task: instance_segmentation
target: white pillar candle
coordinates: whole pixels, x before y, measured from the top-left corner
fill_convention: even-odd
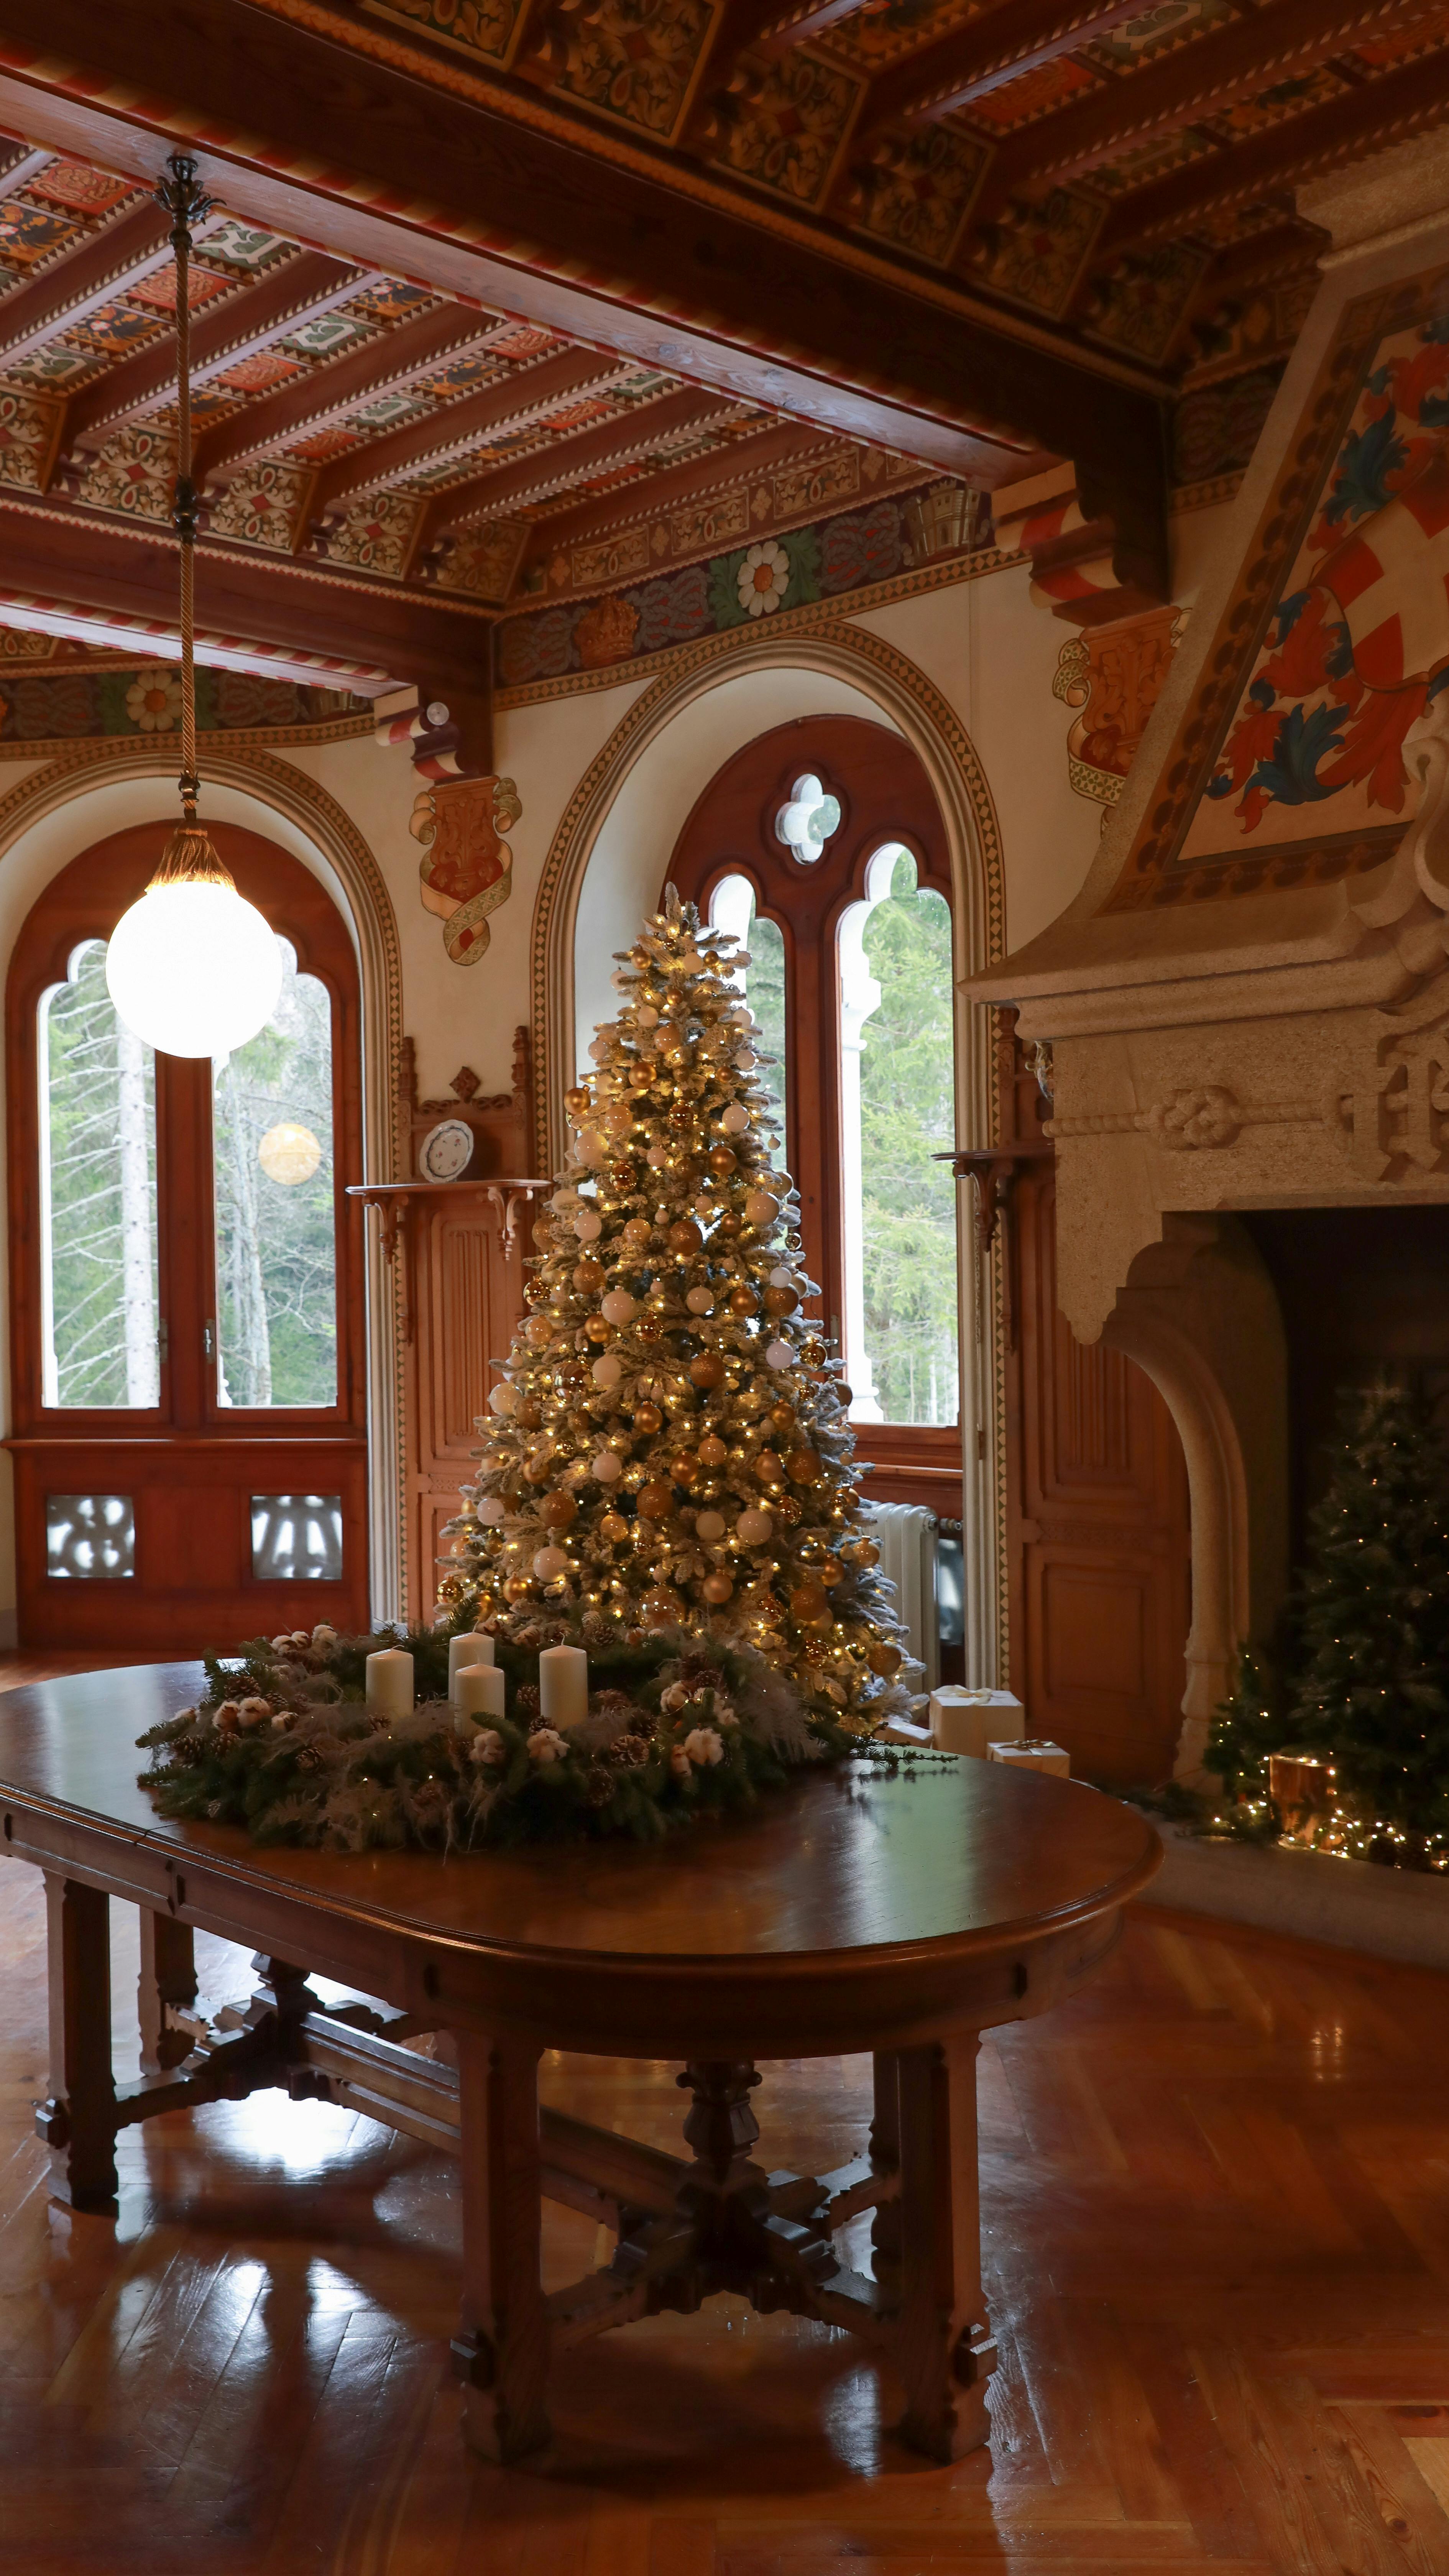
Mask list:
[[[456,1708],[459,1704],[456,1687],[458,1672],[465,1667],[493,1665],[495,1658],[494,1639],[485,1632],[453,1637],[449,1644],[448,1695]]]
[[[410,1652],[400,1649],[388,1649],[371,1654],[366,1658],[365,1685],[367,1705],[379,1713],[393,1718],[410,1713],[414,1704],[414,1659]]]
[[[505,1716],[505,1674],[491,1662],[460,1667],[455,1676],[451,1693],[456,1721],[464,1730],[488,1718]]]
[[[565,1644],[543,1650],[539,1658],[540,1715],[545,1722],[560,1729],[581,1723],[588,1714],[588,1656],[584,1650]]]

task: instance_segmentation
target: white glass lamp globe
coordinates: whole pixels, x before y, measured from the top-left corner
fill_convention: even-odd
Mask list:
[[[184,879],[150,887],[122,917],[107,945],[106,981],[113,1004],[126,1027],[156,1051],[180,1057],[218,1057],[246,1044],[272,1017],[281,991],[283,967],[279,942],[262,914],[226,883]]]

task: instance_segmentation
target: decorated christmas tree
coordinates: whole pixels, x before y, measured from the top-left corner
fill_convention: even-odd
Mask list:
[[[1208,1749],[1208,1763],[1241,1801],[1266,1798],[1273,1752],[1317,1755],[1333,1764],[1332,1840],[1336,1849],[1424,1862],[1442,1853],[1449,1838],[1449,1458],[1426,1403],[1405,1386],[1384,1382],[1344,1393],[1331,1481],[1309,1518],[1309,1551],[1290,1609],[1283,1689],[1247,1655],[1236,1695],[1222,1710]]]
[[[750,960],[670,894],[618,967],[621,1014],[595,1036],[591,1077],[566,1097],[575,1138],[566,1170],[533,1234],[539,1251],[525,1293],[528,1310],[491,1400],[494,1421],[478,1477],[452,1530],[455,1557],[439,1594],[448,1614],[515,1638],[565,1631],[598,1652],[676,1629],[753,1647],[810,1702],[865,1730],[875,1724],[903,1661],[898,1629],[859,1510],[847,1401],[803,1302],[815,1292],[804,1273],[793,1189],[770,1156],[775,1137],[751,1012],[735,980]]]

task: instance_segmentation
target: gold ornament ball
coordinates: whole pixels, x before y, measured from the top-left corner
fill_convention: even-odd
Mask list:
[[[574,1497],[565,1490],[559,1489],[551,1493],[544,1498],[541,1508],[541,1517],[546,1526],[555,1529],[567,1529],[576,1518],[578,1506]]]
[[[603,1513],[599,1523],[600,1534],[608,1541],[615,1544],[628,1537],[631,1524],[623,1515],[613,1511]]]
[[[725,1463],[729,1455],[726,1444],[712,1432],[701,1439],[698,1446],[698,1459],[707,1468],[717,1468]]]
[[[822,1463],[818,1455],[811,1448],[802,1446],[790,1452],[785,1461],[785,1471],[792,1483],[807,1486],[817,1483],[822,1475]]]
[[[591,1257],[579,1260],[572,1273],[572,1285],[581,1294],[597,1293],[603,1287],[606,1275],[603,1264]],[[542,1283],[532,1282],[529,1287],[536,1287]]]
[[[796,1311],[799,1301],[796,1291],[786,1286],[768,1286],[763,1293],[762,1303],[767,1314],[778,1319],[787,1316]]]
[[[535,1430],[541,1427],[543,1417],[541,1409],[536,1399],[527,1396],[516,1408],[513,1418],[516,1425],[525,1430]]]
[[[665,1520],[673,1509],[673,1492],[670,1486],[661,1482],[650,1482],[642,1485],[637,1494],[636,1507],[642,1517],[652,1520]]]
[[[733,1581],[730,1575],[721,1570],[712,1572],[705,1577],[702,1587],[703,1597],[712,1604],[723,1604],[731,1598],[734,1588]]]
[[[663,1329],[659,1316],[647,1310],[638,1320],[636,1329],[639,1339],[647,1343],[653,1343],[660,1339]]]
[[[606,1344],[612,1339],[614,1328],[603,1315],[592,1315],[585,1319],[584,1331],[587,1337],[592,1343],[600,1345]]]
[[[528,1579],[520,1577],[512,1577],[503,1586],[505,1598],[515,1604],[526,1600],[530,1597],[532,1586]]]
[[[688,1375],[693,1385],[699,1388],[712,1388],[721,1384],[725,1376],[725,1366],[721,1357],[715,1352],[703,1352],[690,1363]]]
[[[656,1433],[662,1426],[663,1417],[658,1407],[651,1402],[646,1402],[636,1407],[632,1419],[635,1431],[646,1435]]]
[[[668,1627],[682,1616],[684,1605],[680,1595],[666,1585],[657,1585],[644,1594],[640,1606],[647,1623],[654,1628]]]
[[[768,1416],[769,1422],[776,1431],[782,1434],[793,1428],[797,1418],[795,1407],[790,1402],[782,1401],[771,1406]]]
[[[828,1589],[840,1583],[843,1578],[843,1568],[838,1558],[832,1555],[828,1555],[819,1562],[817,1569],[820,1580]]]
[[[738,1158],[733,1148],[723,1145],[718,1145],[711,1148],[707,1157],[708,1166],[711,1172],[720,1177],[726,1176],[737,1167]]]
[[[690,1219],[680,1219],[671,1224],[667,1231],[666,1240],[671,1250],[685,1254],[697,1252],[702,1246],[703,1240],[701,1229]]]
[[[807,1581],[798,1585],[790,1594],[790,1607],[792,1616],[801,1625],[815,1625],[831,1617],[823,1586],[816,1581]]]
[[[753,1290],[746,1286],[742,1285],[732,1289],[729,1294],[728,1305],[731,1313],[745,1318],[758,1312],[758,1300]]]
[[[903,1659],[900,1649],[883,1641],[873,1645],[868,1649],[866,1660],[871,1670],[879,1675],[889,1678],[899,1670]]]
[[[576,1122],[587,1110],[590,1104],[590,1096],[586,1089],[579,1087],[571,1087],[565,1094],[564,1104],[571,1120]]]
[[[636,1217],[627,1221],[622,1231],[622,1240],[636,1247],[648,1246],[653,1230],[648,1220]]]

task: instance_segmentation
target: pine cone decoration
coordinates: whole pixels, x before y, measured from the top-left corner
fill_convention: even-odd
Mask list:
[[[611,1759],[617,1766],[626,1768],[641,1767],[648,1761],[653,1748],[651,1737],[635,1732],[629,1732],[620,1736],[609,1749]]]
[[[516,1704],[520,1716],[529,1722],[530,1729],[540,1721],[540,1696],[538,1686],[531,1684],[521,1684],[516,1692]]]
[[[601,1808],[609,1803],[615,1792],[615,1781],[609,1769],[601,1764],[594,1764],[587,1772],[584,1785],[586,1801],[591,1807]]]

